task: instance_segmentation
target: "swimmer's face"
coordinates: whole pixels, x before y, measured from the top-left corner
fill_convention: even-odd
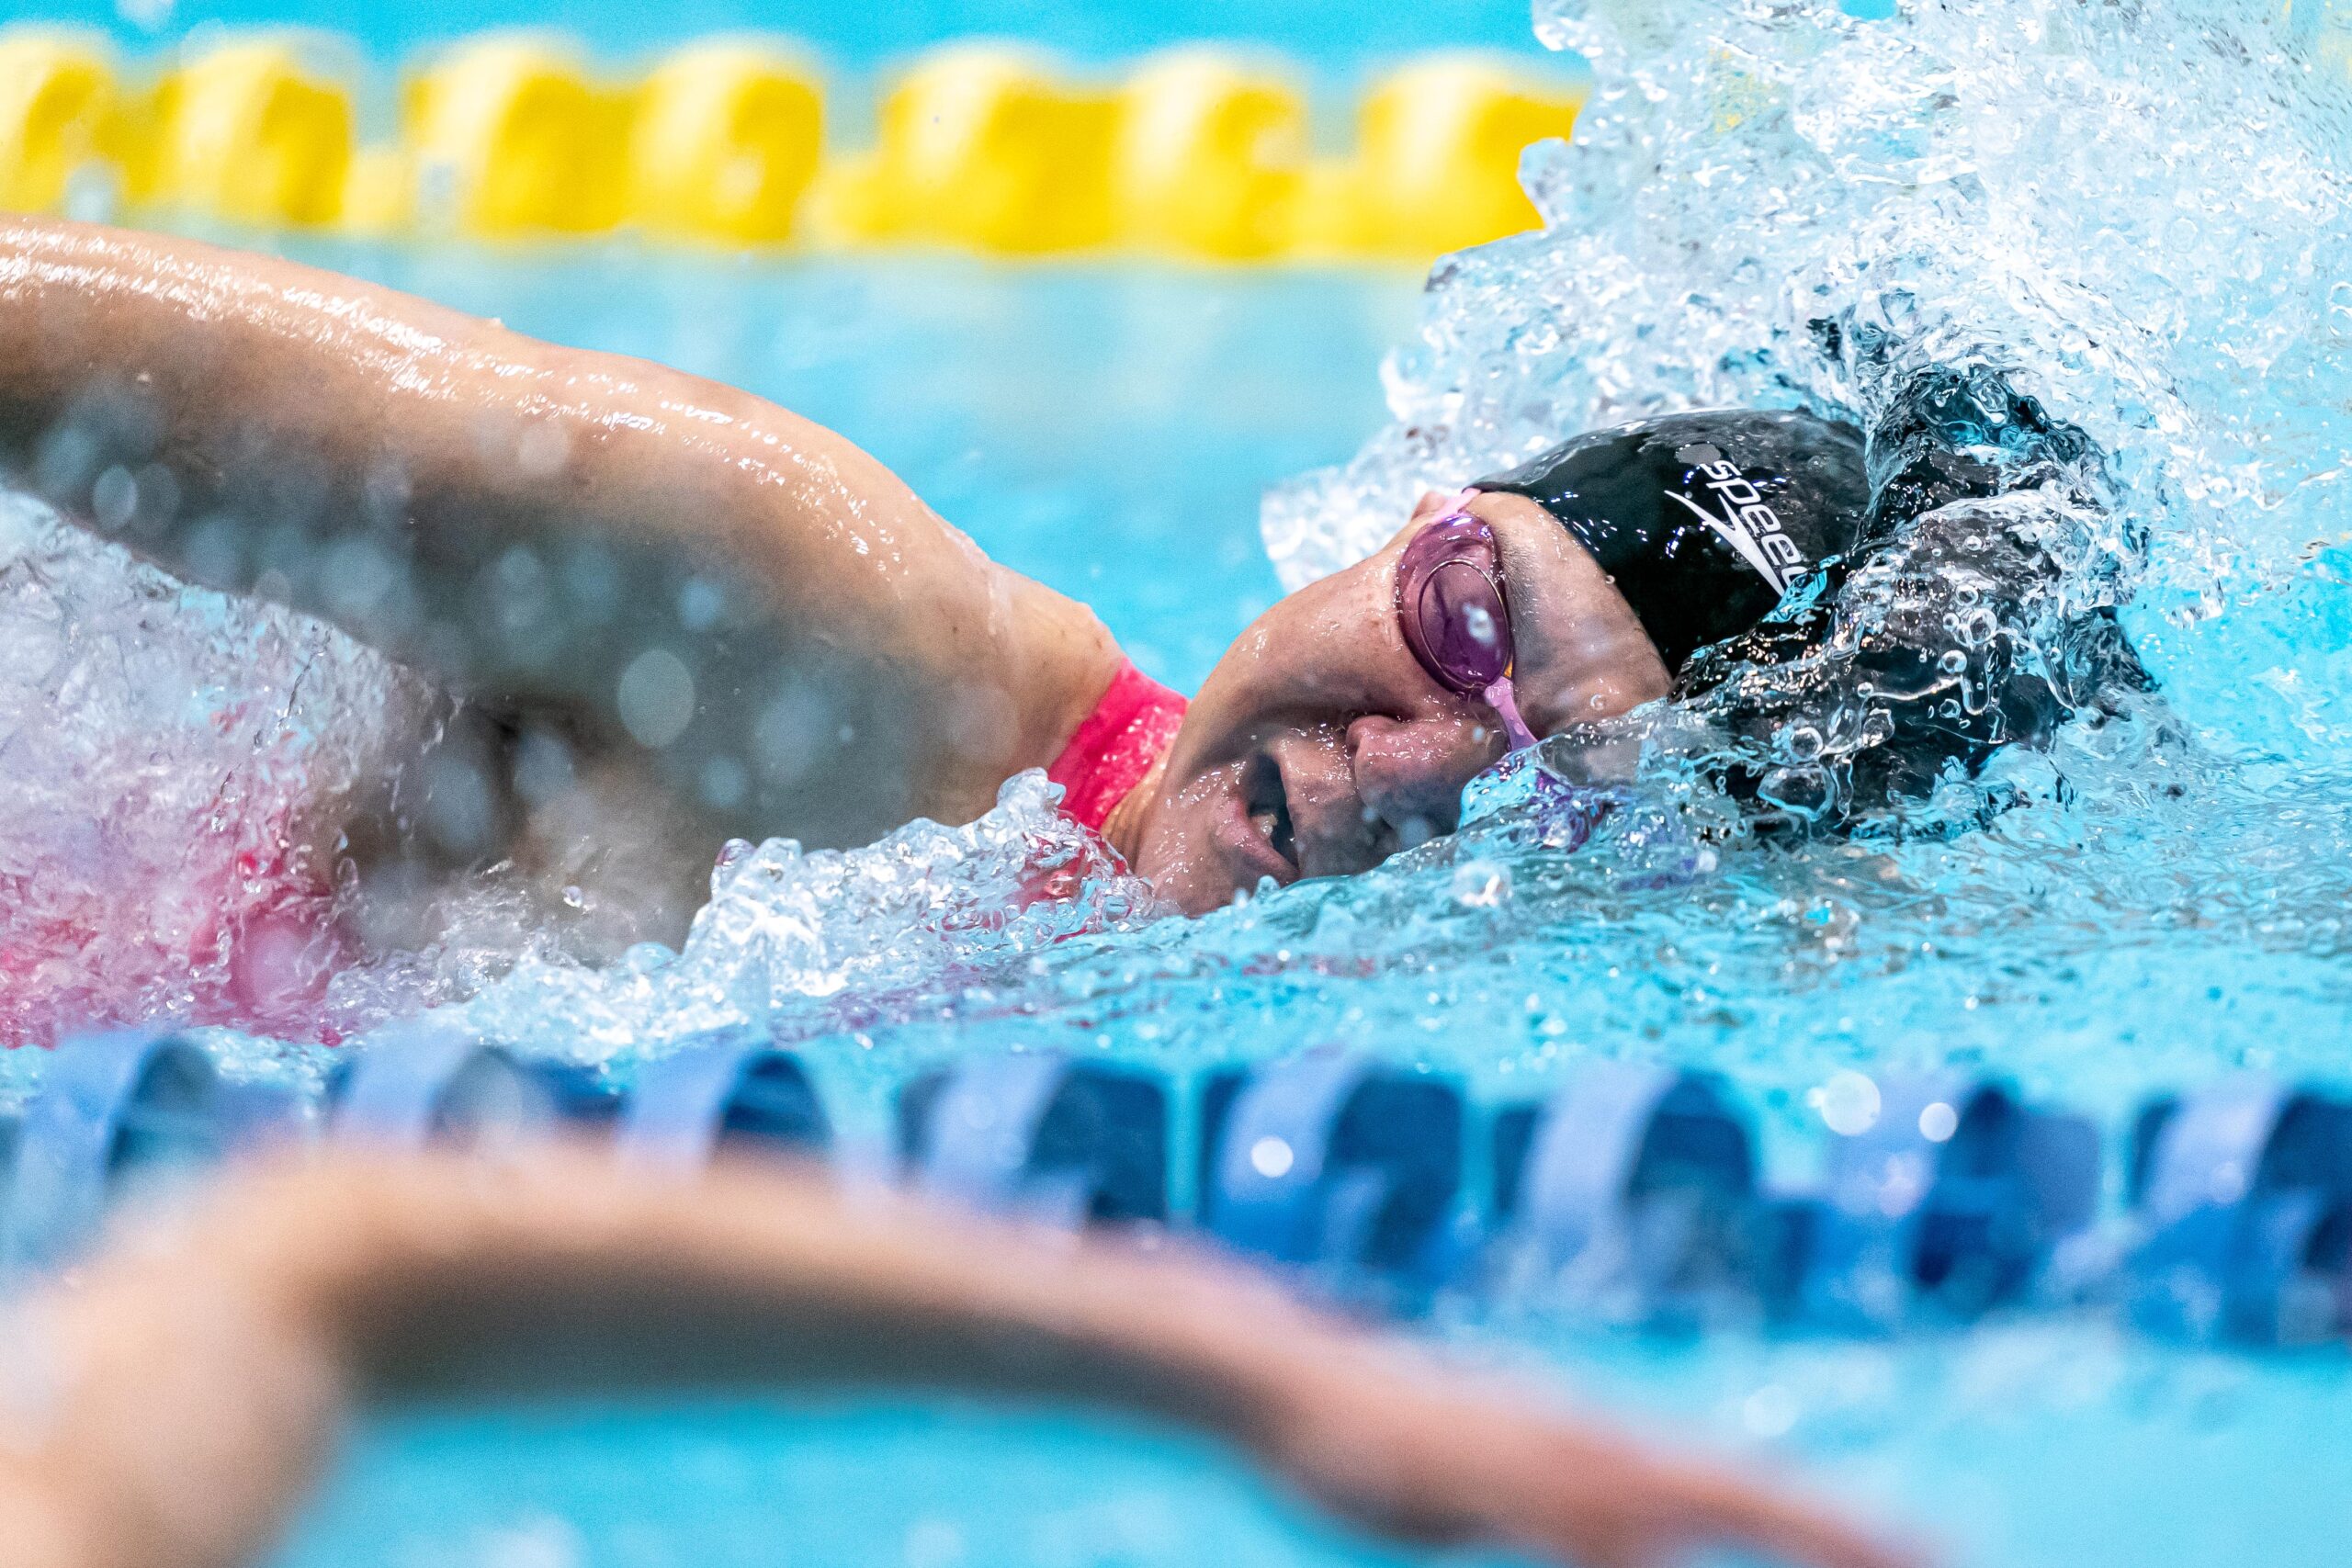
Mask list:
[[[1463,786],[1505,752],[1499,716],[1481,701],[1449,691],[1425,671],[1404,641],[1395,605],[1396,567],[1406,544],[1445,509],[1442,497],[1425,495],[1405,527],[1376,555],[1284,598],[1250,625],[1213,671],[1188,712],[1136,835],[1134,862],[1159,891],[1190,913],[1205,913],[1270,876],[1283,886],[1304,877],[1351,874],[1455,827]],[[1479,493],[1466,507],[1495,532],[1518,660],[1513,680],[1521,714],[1536,735],[1617,715],[1668,694],[1668,675],[1633,613],[1589,556],[1536,503],[1516,495]]]

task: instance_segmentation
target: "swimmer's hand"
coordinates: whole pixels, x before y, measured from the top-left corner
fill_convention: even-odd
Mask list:
[[[1324,1376],[1298,1404],[1278,1450],[1283,1470],[1326,1505],[1386,1535],[1433,1544],[1502,1542],[1589,1568],[1662,1568],[1700,1551],[1728,1548],[1816,1568],[1917,1568],[1924,1559],[1786,1491],[1712,1465],[1645,1451],[1623,1434],[1542,1410],[1503,1390],[1407,1381],[1393,1372],[1385,1376]]]

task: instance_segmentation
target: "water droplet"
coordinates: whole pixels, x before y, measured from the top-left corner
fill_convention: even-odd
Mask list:
[[[1882,1093],[1872,1079],[1858,1071],[1839,1070],[1806,1097],[1831,1132],[1849,1137],[1868,1131],[1879,1119],[1882,1110]]]
[[[718,623],[726,609],[726,596],[720,585],[708,578],[698,575],[688,579],[679,589],[677,611],[681,626],[689,632],[699,633],[708,630]]]
[[[1295,1164],[1295,1154],[1291,1145],[1280,1137],[1269,1135],[1259,1139],[1250,1146],[1250,1156],[1251,1166],[1259,1174],[1271,1179],[1279,1179],[1288,1173]]]
[[[1754,1436],[1770,1439],[1784,1436],[1793,1427],[1800,1414],[1800,1404],[1794,1393],[1781,1384],[1772,1383],[1756,1390],[1741,1404],[1742,1425]]]
[[[749,795],[750,773],[741,761],[730,755],[721,754],[711,758],[704,764],[699,784],[699,792],[705,803],[718,810],[732,810],[741,806]]]
[[[1509,868],[1499,863],[1474,859],[1457,867],[1451,877],[1450,891],[1454,903],[1466,908],[1494,908],[1509,901],[1512,893],[1512,880]]]

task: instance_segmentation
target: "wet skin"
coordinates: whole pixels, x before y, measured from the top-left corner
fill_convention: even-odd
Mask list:
[[[1108,832],[1159,892],[1190,914],[1205,913],[1261,885],[1356,873],[1456,826],[1462,788],[1505,751],[1499,717],[1484,703],[1442,687],[1407,649],[1394,607],[1396,563],[1408,541],[1445,510],[1445,497],[1425,494],[1407,525],[1378,554],[1285,597],[1245,631],[1208,676],[1161,770],[1111,820]],[[1669,675],[1632,611],[1590,556],[1536,503],[1517,495],[1478,493],[1466,508],[1492,526],[1498,545],[1518,661],[1513,681],[1521,715],[1538,737],[1620,715],[1668,694]]]

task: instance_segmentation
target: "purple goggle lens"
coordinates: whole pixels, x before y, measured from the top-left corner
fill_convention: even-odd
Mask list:
[[[1508,609],[1501,583],[1498,554],[1490,526],[1474,516],[1457,512],[1428,525],[1407,547],[1398,563],[1396,593],[1401,629],[1408,648],[1430,675],[1443,686],[1463,695],[1480,696],[1511,673],[1514,654]]]

